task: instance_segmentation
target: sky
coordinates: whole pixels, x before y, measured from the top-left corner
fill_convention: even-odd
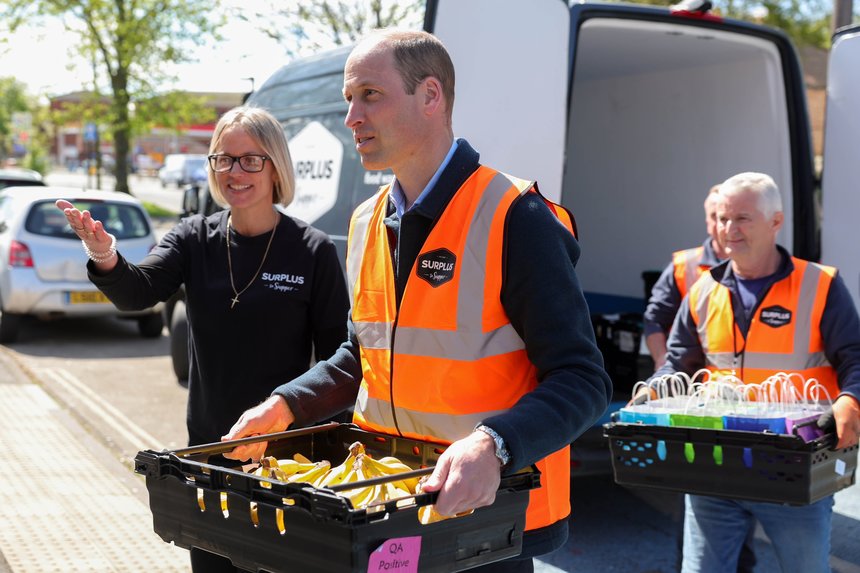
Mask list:
[[[274,71],[287,62],[284,52],[275,42],[257,31],[248,23],[233,18],[223,30],[225,40],[216,47],[210,45],[198,51],[199,62],[180,66],[175,70],[180,79],[175,88],[190,91],[215,92],[251,92],[251,81],[245,78],[253,77],[255,87],[259,87]],[[59,21],[51,21],[38,28],[32,27],[19,29],[15,34],[7,36],[9,42],[0,44],[0,77],[14,77],[26,85],[30,94],[37,96],[54,96],[92,87],[92,65],[85,62],[70,70],[68,66],[74,59],[68,54],[75,37],[65,31]]]

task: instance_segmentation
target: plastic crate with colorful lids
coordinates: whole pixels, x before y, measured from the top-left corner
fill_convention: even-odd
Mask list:
[[[831,399],[824,388],[813,379],[805,380],[795,374],[780,373],[758,384],[746,384],[732,375],[715,377],[705,370],[690,376],[678,374],[640,383],[634,390],[634,399],[630,405],[613,414],[613,421],[603,427],[608,439],[615,481],[621,485],[748,500],[799,505],[809,504],[855,483],[858,447],[835,449],[836,437],[832,422]]]

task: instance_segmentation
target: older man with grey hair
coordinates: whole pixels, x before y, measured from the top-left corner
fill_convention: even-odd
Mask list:
[[[683,300],[668,340],[667,362],[654,376],[680,372],[691,374],[704,367],[716,374],[734,374],[746,383],[758,383],[781,371],[797,373],[805,379],[817,378],[835,399],[833,409],[839,449],[857,444],[860,424],[860,320],[848,290],[835,268],[797,259],[777,244],[777,235],[784,222],[780,192],[771,176],[749,172],[732,176],[720,186],[717,210],[718,238],[729,259],[701,276]],[[772,543],[783,572],[811,573],[828,572],[833,495],[803,507],[693,495],[686,496],[682,573],[734,573],[745,533],[754,519],[758,519]]]

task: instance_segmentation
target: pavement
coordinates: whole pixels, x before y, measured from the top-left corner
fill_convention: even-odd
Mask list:
[[[163,541],[154,533],[145,480],[89,435],[85,420],[80,420],[47,390],[8,349],[0,346],[0,451],[3,457],[0,466],[0,573],[79,572],[128,572],[133,571],[190,572],[188,552]]]

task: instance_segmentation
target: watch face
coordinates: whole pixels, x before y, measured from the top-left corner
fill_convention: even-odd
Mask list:
[[[510,461],[510,457],[509,453],[502,442],[502,444],[497,443],[496,455],[499,459],[501,461],[502,465],[506,465]]]

